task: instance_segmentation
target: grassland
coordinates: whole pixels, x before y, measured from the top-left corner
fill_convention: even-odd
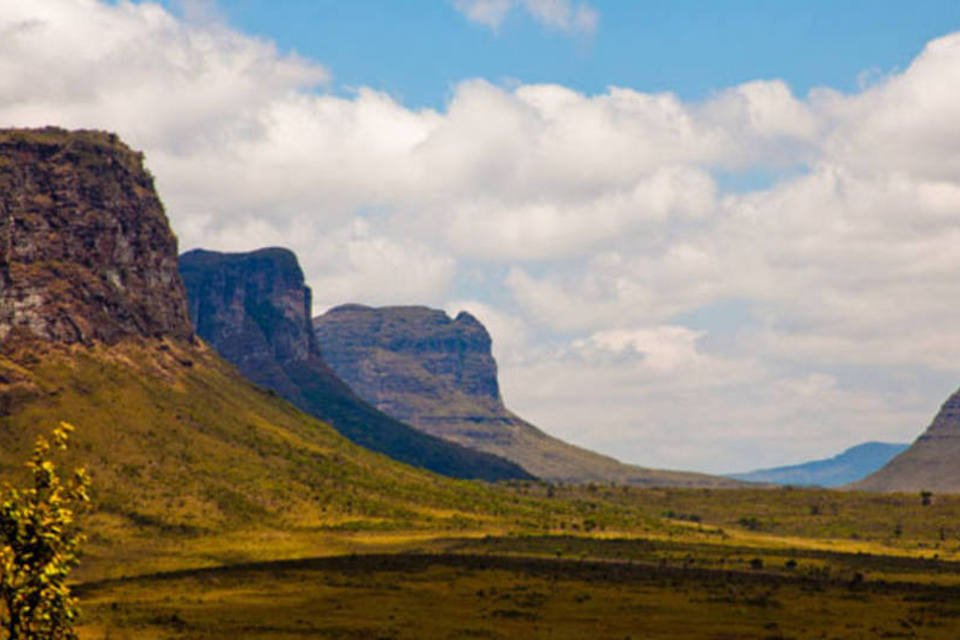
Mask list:
[[[960,588],[929,581],[875,580],[858,573],[831,573],[823,557],[806,555],[796,565],[762,566],[728,566],[720,570],[701,564],[700,549],[688,548],[685,559],[651,562],[660,552],[674,553],[678,548],[630,542],[548,537],[499,539],[470,542],[442,553],[409,553],[358,555],[235,566],[85,585],[79,589],[87,610],[81,638],[566,638],[758,638],[956,638],[960,628]],[[874,559],[869,566],[883,567],[884,559]]]
[[[328,532],[316,541],[323,557],[309,557],[309,548],[287,548],[291,559],[144,575],[122,580],[90,581],[78,587],[86,610],[82,638],[646,638],[772,639],[777,638],[960,638],[960,541],[954,532],[939,540],[943,521],[960,522],[960,497],[941,496],[925,506],[919,496],[862,494],[804,489],[716,490],[644,490],[603,487],[552,487],[527,483],[501,487],[500,492],[561,504],[563,514],[580,513],[551,531],[520,527],[465,536],[440,531]],[[645,524],[634,529],[622,526],[626,512]],[[899,535],[890,534],[890,523],[905,522]]]
[[[146,341],[111,348],[75,347],[0,357],[0,472],[15,479],[35,434],[64,418],[78,426],[66,465],[86,464],[93,475],[97,508],[83,522],[91,538],[75,584],[85,611],[82,638],[878,638],[960,638],[960,496],[883,495],[803,489],[650,489],[515,482],[497,486],[449,479],[401,465],[349,443],[328,427],[242,380],[234,371],[200,346]]]

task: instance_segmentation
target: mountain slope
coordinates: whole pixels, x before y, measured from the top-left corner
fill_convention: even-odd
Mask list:
[[[764,469],[730,475],[731,478],[752,482],[800,486],[836,487],[858,481],[879,469],[897,455],[907,449],[909,445],[875,442],[867,442],[847,449],[841,453],[830,458],[794,465]]]
[[[329,368],[320,356],[310,324],[311,292],[304,284],[303,275],[295,255],[286,249],[272,248],[246,253],[224,253],[195,250],[180,256],[180,272],[186,286],[191,317],[198,334],[254,383],[275,391],[304,411],[327,422],[352,441],[401,461],[449,476],[490,480],[531,478],[529,474],[515,464],[490,454],[475,451],[422,433],[381,412],[355,395]]]
[[[64,419],[77,426],[62,464],[87,466],[92,478],[95,510],[84,523],[90,537],[85,568],[98,558],[105,573],[216,563],[294,552],[281,546],[294,537],[320,535],[329,529],[494,529],[507,526],[537,526],[576,511],[567,506],[514,497],[481,483],[446,478],[405,465],[351,443],[325,423],[304,414],[285,401],[250,383],[193,335],[177,264],[176,243],[141,157],[110,134],[47,129],[0,131],[0,349],[0,479],[21,481],[34,438]],[[297,547],[299,553],[317,553],[314,538],[308,547]]]
[[[453,320],[442,311],[421,307],[396,307],[374,308],[358,305],[343,305],[313,320],[317,338],[326,362],[356,393],[379,409],[430,434],[512,460],[537,477],[556,482],[609,482],[639,485],[706,486],[738,486],[739,481],[700,474],[647,469],[626,464],[553,438],[507,410],[501,399],[489,333],[474,317],[463,311]]]
[[[908,449],[893,459],[877,472],[852,485],[853,489],[888,492],[929,490],[940,493],[960,493],[960,390],[947,399],[929,426]]]

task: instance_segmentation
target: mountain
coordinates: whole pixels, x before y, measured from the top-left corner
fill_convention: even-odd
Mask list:
[[[572,507],[514,496],[478,482],[450,479],[406,465],[353,444],[325,423],[301,412],[275,394],[255,386],[192,334],[184,288],[177,270],[177,245],[141,156],[107,133],[40,129],[0,131],[0,468],[0,481],[23,482],[34,439],[63,420],[75,424],[70,447],[58,462],[66,469],[83,464],[92,476],[94,511],[83,520],[89,537],[82,569],[87,577],[318,553],[331,544],[325,531],[502,529],[581,518]]]
[[[325,361],[358,395],[386,413],[432,435],[513,460],[535,476],[554,482],[606,482],[639,485],[706,486],[738,486],[739,481],[700,474],[648,469],[620,463],[614,459],[569,444],[552,437],[510,412],[502,402],[489,334],[478,320],[465,311],[452,318],[442,311],[416,306],[375,308],[353,304],[337,307],[314,319],[314,328]]]
[[[124,148],[115,136],[93,132],[67,133],[57,129],[3,132],[0,136],[0,329],[0,338],[7,341],[18,335],[30,335],[65,344],[101,342],[112,344],[127,336],[151,337],[164,336],[179,340],[192,340],[193,331],[188,320],[182,285],[177,274],[176,245],[149,175],[141,167],[142,157]]]
[[[894,492],[913,492],[925,490],[941,493],[960,493],[960,390],[948,398],[923,434],[907,449],[876,472],[854,484],[850,488],[869,491]]]
[[[834,457],[800,464],[759,470],[736,474],[729,474],[731,478],[752,482],[800,486],[836,487],[858,481],[879,469],[895,456],[907,449],[909,445],[875,442],[867,442],[847,449]]]
[[[186,287],[191,318],[199,336],[254,383],[276,392],[302,410],[327,422],[352,441],[403,462],[449,476],[490,480],[513,479],[531,479],[530,475],[517,465],[497,456],[472,450],[420,432],[376,409],[353,393],[330,369],[321,357],[311,326],[311,290],[305,285],[302,271],[294,254],[286,249],[271,248],[247,253],[223,253],[200,250],[189,251],[180,257],[180,272]]]

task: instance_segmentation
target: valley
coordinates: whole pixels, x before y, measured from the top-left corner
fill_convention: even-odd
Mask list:
[[[235,255],[191,251],[178,262],[176,242],[141,156],[110,134],[47,128],[0,133],[3,257],[0,268],[0,472],[8,483],[24,482],[32,441],[62,419],[75,425],[68,450],[56,460],[63,469],[84,466],[92,480],[92,508],[79,520],[88,540],[70,584],[83,606],[79,638],[155,638],[956,638],[960,630],[960,498],[949,485],[897,485],[899,494],[752,484],[715,476],[633,467],[553,438],[507,411],[500,396],[489,334],[476,318],[424,308],[339,307],[335,327],[310,320],[310,295],[295,255],[280,248]],[[953,449],[957,397],[950,399],[920,442],[861,483],[867,488],[902,465],[931,469],[915,460]]]

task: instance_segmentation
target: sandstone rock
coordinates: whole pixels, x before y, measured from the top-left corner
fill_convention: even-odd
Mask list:
[[[188,341],[194,335],[188,319],[184,292],[177,271],[177,246],[149,174],[143,167],[142,155],[131,150],[112,134],[90,131],[69,132],[60,129],[0,130],[0,341],[6,343],[20,334],[63,343],[115,342],[127,336],[164,336]]]
[[[516,465],[496,456],[471,450],[422,433],[376,409],[353,393],[328,367],[318,350],[310,319],[311,296],[294,253],[284,249],[272,248],[246,253],[229,254],[198,250],[181,255],[180,269],[187,289],[191,316],[199,335],[257,384],[273,390],[303,410],[328,422],[344,435],[357,443],[405,462],[451,476],[482,479],[529,478],[529,474]]]

